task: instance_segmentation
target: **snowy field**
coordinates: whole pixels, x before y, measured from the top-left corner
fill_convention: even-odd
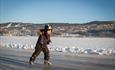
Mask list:
[[[81,54],[88,54],[103,55],[108,55],[115,56],[115,38],[84,38],[86,37],[82,38],[75,38],[71,37],[73,38],[68,37],[70,38],[57,37],[53,37],[51,38],[52,42],[49,46],[48,46],[51,52],[52,51],[64,52],[68,53]],[[4,46],[5,47],[10,48],[25,49],[34,49],[35,45],[37,41],[38,37],[22,36],[0,36],[0,45]]]

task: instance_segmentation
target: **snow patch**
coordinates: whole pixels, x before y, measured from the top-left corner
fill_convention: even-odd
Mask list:
[[[70,53],[74,54],[72,53],[77,54],[88,54],[101,55],[106,55],[111,56],[109,55],[114,56],[115,56],[115,50],[109,49],[99,49],[85,48],[86,49],[80,48],[82,49],[75,47],[61,47],[63,48],[59,47],[48,45],[49,50],[51,51],[62,52]],[[21,45],[23,44],[17,44],[13,43],[11,44],[7,44],[3,45],[7,48],[11,48],[22,49],[27,49],[25,50],[30,49],[34,49],[35,47],[35,45],[30,44],[32,45],[26,44]]]
[[[11,23],[7,25],[6,28],[7,28],[11,27],[12,23]]]
[[[19,27],[21,25],[19,24],[18,24],[13,27]]]
[[[66,38],[54,37],[52,38],[52,42],[49,46],[48,44],[48,47],[50,50],[51,51],[63,52],[67,53],[76,54],[87,54],[102,55],[110,55],[115,56],[115,49],[114,45],[115,39],[113,38]],[[1,40],[0,45],[4,46],[8,48],[24,49],[34,49],[37,41],[38,37],[23,37],[23,36],[21,37],[17,36],[15,37],[1,36],[0,39]]]

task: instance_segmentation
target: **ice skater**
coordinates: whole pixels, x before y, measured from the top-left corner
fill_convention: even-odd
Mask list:
[[[49,50],[47,46],[51,41],[50,38],[51,34],[53,29],[52,26],[51,26],[47,24],[44,26],[44,29],[40,29],[40,34],[37,42],[35,48],[35,50],[30,58],[29,63],[30,65],[34,65],[33,64],[36,58],[40,53],[41,52],[45,53],[44,54],[44,64],[48,65],[52,65],[51,61],[50,63],[49,60],[50,56],[49,55]]]

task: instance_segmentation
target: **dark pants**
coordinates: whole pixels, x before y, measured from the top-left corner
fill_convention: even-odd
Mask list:
[[[39,46],[41,45],[37,46],[36,45],[35,50],[30,58],[31,59],[29,60],[34,62],[36,58],[40,53],[42,50],[44,54],[44,60],[47,60],[48,62],[49,58],[49,50],[47,46]]]

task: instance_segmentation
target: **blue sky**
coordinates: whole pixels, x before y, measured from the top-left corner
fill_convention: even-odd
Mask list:
[[[83,23],[93,21],[115,21],[115,0],[0,0],[0,22],[25,22],[36,23],[40,23],[57,22],[74,23]]]

